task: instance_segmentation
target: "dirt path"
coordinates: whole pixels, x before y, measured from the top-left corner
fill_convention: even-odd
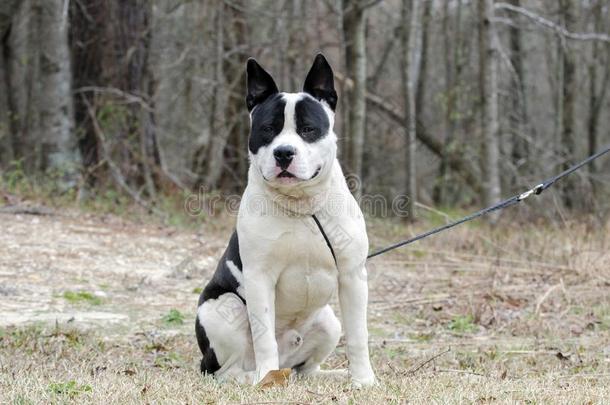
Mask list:
[[[89,215],[56,216],[0,215],[0,326],[15,325],[39,321],[64,322],[70,320],[82,326],[99,326],[104,328],[133,329],[140,323],[158,319],[172,308],[188,313],[193,312],[198,297],[193,292],[214,269],[217,252],[224,247],[216,235],[206,235],[125,222],[115,217],[97,217]]]

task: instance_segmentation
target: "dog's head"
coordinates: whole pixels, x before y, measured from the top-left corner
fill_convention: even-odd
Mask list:
[[[316,181],[329,173],[336,156],[336,136],[333,131],[335,109],[337,101],[332,69],[322,54],[318,53],[304,83],[303,92],[297,93],[285,93],[279,91],[272,77],[252,58],[247,61],[247,94],[246,101],[251,120],[251,130],[249,140],[249,154],[251,163],[269,186],[276,188],[290,188]]]

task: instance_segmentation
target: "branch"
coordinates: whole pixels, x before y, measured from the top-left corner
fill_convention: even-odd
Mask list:
[[[155,207],[150,203],[140,197],[140,195],[129,187],[125,179],[117,165],[111,160],[104,133],[99,125],[94,109],[85,97],[82,98],[87,108],[88,113],[92,121],[94,130],[99,140],[103,156],[110,169],[113,178],[118,186],[126,192],[135,202],[151,212],[152,212],[166,219],[167,215]]]
[[[434,154],[440,157],[446,156],[449,166],[463,178],[466,183],[474,192],[478,194],[483,190],[479,179],[480,177],[467,159],[465,159],[457,153],[447,151],[442,142],[429,134],[421,122],[417,122],[417,129],[416,133],[417,139],[429,149]],[[368,103],[382,112],[389,118],[394,121],[399,125],[405,128],[407,127],[407,119],[403,116],[401,111],[381,97],[372,93],[367,91],[365,96]],[[339,82],[343,83],[345,87],[350,88],[353,86],[353,82],[341,74],[335,73],[335,77]]]
[[[91,92],[96,93],[110,94],[115,96],[124,98],[127,104],[140,104],[145,111],[154,112],[154,109],[147,103],[145,99],[139,96],[129,93],[123,91],[117,88],[111,87],[87,86],[83,86],[72,91],[76,94]]]
[[[421,122],[417,122],[416,138],[423,144],[434,154],[440,157],[446,156],[448,163],[452,170],[458,173],[475,193],[479,194],[482,190],[478,175],[473,167],[464,159],[456,153],[447,151],[442,142],[429,134]],[[389,104],[383,98],[367,92],[366,99],[373,107],[375,107],[391,119],[403,127],[407,127],[407,120],[397,108]]]
[[[610,35],[599,33],[574,33],[569,31],[564,27],[557,24],[533,12],[524,8],[501,2],[495,4],[495,8],[499,10],[508,10],[522,15],[533,21],[537,24],[554,31],[558,35],[569,39],[586,41],[591,40],[595,40],[610,43]]]

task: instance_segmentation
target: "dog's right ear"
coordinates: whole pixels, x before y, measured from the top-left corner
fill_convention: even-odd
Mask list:
[[[249,113],[257,105],[265,101],[270,96],[279,92],[279,91],[271,75],[258,64],[254,58],[249,58],[247,62],[246,72],[247,74],[247,91],[246,102]]]

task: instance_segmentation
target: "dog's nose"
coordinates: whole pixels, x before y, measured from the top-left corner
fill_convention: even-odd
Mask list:
[[[273,153],[277,164],[281,169],[285,169],[289,166],[292,161],[295,154],[296,153],[295,148],[289,145],[281,145],[274,149]]]

